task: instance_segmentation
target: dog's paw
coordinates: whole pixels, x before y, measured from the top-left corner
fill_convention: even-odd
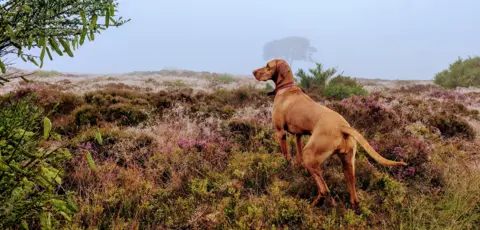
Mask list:
[[[352,203],[352,208],[355,214],[357,215],[361,215],[362,213],[362,211],[359,205],[359,203],[354,203],[353,205]]]
[[[337,204],[334,198],[330,196],[329,199],[329,205],[333,207],[337,207]]]

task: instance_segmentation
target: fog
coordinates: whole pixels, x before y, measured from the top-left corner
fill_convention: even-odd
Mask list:
[[[133,20],[121,27],[109,29],[96,36],[94,42],[87,42],[74,53],[76,57],[54,57],[54,62],[46,61],[43,69],[77,73],[95,73],[102,74],[170,68],[251,75],[251,70],[267,63],[263,58],[263,46],[269,41],[289,36],[298,36],[307,38],[317,51],[312,58],[328,67],[336,67],[346,75],[363,78],[402,79],[429,79],[459,57],[475,56],[480,53],[479,41],[480,1],[424,0],[373,0],[355,1],[340,0],[336,1],[300,0],[295,1],[277,0],[245,0],[241,1],[199,0],[120,0],[119,15]],[[314,62],[294,61],[292,69],[314,67]],[[21,62],[20,58],[15,66],[24,69],[35,69],[34,64]]]

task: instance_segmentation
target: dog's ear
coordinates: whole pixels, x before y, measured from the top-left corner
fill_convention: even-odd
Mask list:
[[[272,60],[267,63],[267,67],[272,69],[275,70],[277,63],[277,61],[276,60]]]
[[[276,67],[277,77],[276,81],[277,83],[282,82],[285,78],[285,77],[289,75],[291,71],[291,69],[288,64],[288,63],[282,60],[278,60],[277,62],[276,60]]]

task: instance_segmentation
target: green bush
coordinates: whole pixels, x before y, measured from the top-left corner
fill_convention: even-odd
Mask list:
[[[479,55],[474,57],[470,57],[466,59],[458,58],[454,63],[450,64],[449,69],[446,69],[436,74],[434,78],[434,82],[439,85],[446,88],[466,87],[473,86],[480,86],[480,59]]]
[[[334,78],[333,78],[324,89],[324,95],[330,98],[339,100],[355,95],[367,95],[368,93],[364,88],[363,90],[363,86],[354,79],[346,76],[338,76]]]
[[[306,73],[303,69],[299,69],[295,75],[297,76],[295,79],[300,85],[303,88],[309,90],[315,90],[321,92],[322,92],[327,83],[328,80],[337,73],[337,69],[335,68],[324,69],[322,64],[318,63],[316,63],[316,68],[314,69],[308,69],[310,75]]]
[[[60,136],[51,132],[52,126],[48,118],[44,118],[42,109],[31,105],[31,97],[16,101],[10,100],[1,104],[0,115],[0,225],[0,229],[34,228],[50,229],[65,225],[65,221],[70,221],[73,214],[77,212],[76,204],[70,199],[70,194],[61,188],[63,174],[62,163],[72,157],[66,148],[61,148],[48,144],[53,139],[60,140]]]
[[[324,69],[321,63],[316,63],[316,69],[309,69],[309,74],[305,73],[303,69],[299,69],[295,76],[297,76],[295,79],[300,86],[306,91],[309,96],[314,97],[315,100],[319,95],[328,97],[332,99],[343,99],[349,97],[353,95],[368,95],[367,91],[363,89],[363,85],[359,84],[356,80],[347,76],[338,75],[334,77],[333,76],[337,73],[337,69],[335,68]]]
[[[267,83],[265,87],[265,90],[271,91],[275,89],[270,83]]]

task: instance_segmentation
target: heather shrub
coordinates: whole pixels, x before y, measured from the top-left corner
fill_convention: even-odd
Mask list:
[[[405,167],[383,167],[370,158],[359,145],[356,160],[356,188],[360,199],[361,215],[356,215],[350,208],[348,191],[340,159],[334,155],[322,165],[323,176],[338,206],[326,203],[312,208],[307,205],[317,197],[317,187],[309,172],[302,165],[291,166],[283,157],[271,126],[271,97],[266,96],[267,90],[248,87],[232,90],[217,90],[212,93],[201,92],[195,93],[190,89],[162,91],[155,93],[145,93],[124,89],[109,88],[88,93],[70,115],[60,113],[57,119],[62,126],[70,124],[72,133],[61,138],[69,140],[68,148],[72,153],[72,160],[63,163],[65,171],[61,189],[77,191],[75,198],[79,211],[68,224],[61,221],[58,227],[112,229],[317,229],[366,229],[407,227],[412,229],[453,228],[455,222],[462,228],[473,229],[478,220],[478,186],[467,186],[475,181],[472,158],[480,150],[475,142],[463,136],[455,122],[441,122],[454,138],[438,138],[444,134],[430,121],[438,116],[445,117],[474,118],[477,114],[463,102],[461,94],[432,90],[423,94],[405,92],[352,96],[341,101],[326,104],[344,116],[346,120],[361,132],[372,146],[385,158],[406,161],[409,165]],[[296,152],[294,137],[288,134],[288,146],[294,160]],[[146,114],[148,123],[130,122],[143,114],[132,114],[133,109]],[[335,78],[329,84],[339,81],[351,86],[353,79]],[[468,165],[452,169],[452,162],[463,161]],[[48,146],[49,141],[40,143],[42,147]],[[92,160],[97,167],[89,167]],[[30,93],[15,97],[22,98]]]
[[[117,104],[106,107],[102,114],[105,120],[109,122],[115,122],[124,125],[131,126],[135,126],[144,121],[148,119],[148,115],[142,107],[136,105],[128,104]]]
[[[340,102],[335,102],[326,106],[329,107],[342,115],[351,125],[365,134],[367,138],[372,136],[377,133],[387,133],[398,128],[402,123],[402,121],[394,111],[382,105],[380,94],[376,93],[368,96],[355,96],[345,99]]]
[[[122,89],[110,88],[94,91],[86,93],[84,97],[86,103],[93,105],[102,106],[107,106],[119,103],[133,103],[137,100],[141,100],[146,101],[149,99],[150,94],[143,94],[132,90]]]
[[[427,143],[416,136],[404,131],[399,130],[394,132],[384,134],[369,142],[371,142],[372,147],[383,156],[388,159],[407,162],[409,166],[403,167],[394,167],[387,169],[387,172],[398,180],[404,182],[408,183],[420,190],[427,191],[433,188],[442,186],[443,182],[440,168],[435,163],[431,161],[432,147]],[[373,164],[379,166],[376,162]]]
[[[272,155],[270,154],[239,153],[234,155],[229,164],[229,174],[243,183],[243,189],[247,192],[258,195],[266,192],[269,185],[272,183],[275,176],[281,169],[285,168],[288,164],[284,158],[284,157],[279,154]]]
[[[460,102],[450,101],[439,101],[431,98],[427,99],[416,99],[409,97],[405,97],[397,100],[399,103],[391,107],[399,116],[408,121],[413,123],[418,122],[422,122],[426,124],[431,124],[431,118],[434,114],[438,114],[448,116],[456,116],[467,117],[478,120],[479,118],[479,114],[478,110],[470,109],[464,104]]]
[[[147,113],[151,108],[149,98],[149,94],[140,94],[130,90],[108,89],[96,91],[87,93],[84,97],[87,104],[76,108],[73,112],[74,119],[77,126],[93,125],[97,125],[103,122],[109,122],[116,123],[120,125],[131,126],[135,126],[145,121],[149,118],[149,114]]]
[[[173,81],[164,81],[163,84],[165,86],[169,89],[177,90],[180,89],[186,88],[189,86],[182,80],[177,80]]]
[[[437,89],[432,91],[427,95],[437,99],[441,99],[449,101],[458,101],[463,102],[467,100],[468,98],[469,97],[465,94],[458,92],[442,90]]]
[[[230,138],[228,139],[233,142],[238,150],[243,151],[272,152],[279,151],[279,147],[277,141],[271,128],[268,128],[263,125],[259,123],[242,120],[235,119],[227,122],[223,124],[223,135]]]
[[[411,84],[413,85],[402,86],[398,89],[394,89],[393,92],[397,93],[414,94],[421,94],[426,92],[430,92],[439,88],[439,87],[434,85],[428,84]]]
[[[32,85],[27,87],[23,87],[14,92],[11,96],[13,98],[22,98],[31,96],[30,100],[38,106],[44,109],[44,111],[49,111],[53,116],[62,115],[67,115],[71,113],[75,108],[84,104],[83,98],[74,94],[62,92],[57,89],[53,87]]]
[[[149,100],[153,101],[151,103],[156,107],[158,111],[161,111],[166,108],[170,108],[172,106],[173,102],[172,97],[171,99],[168,95],[168,92],[164,91],[161,91],[156,94],[152,95],[151,99]]]
[[[144,134],[138,134],[123,130],[105,127],[106,128],[100,128],[92,127],[80,133],[72,139],[72,144],[68,147],[74,152],[82,152],[80,153],[90,152],[93,158],[98,162],[102,162],[109,159],[112,160],[121,166],[125,166],[130,163],[141,164],[151,155],[156,147],[156,142],[152,137]],[[102,143],[98,143],[97,133],[101,135]]]
[[[103,86],[103,87],[107,89],[120,90],[137,90],[137,91],[141,89],[141,88],[137,86],[133,86],[127,85],[123,83],[108,83]],[[118,79],[112,78],[111,77],[107,79],[110,80],[116,80]]]
[[[86,104],[88,105],[84,105],[77,108],[72,112],[75,119],[75,123],[77,126],[96,125],[97,123],[101,118],[101,114],[97,107],[90,105]]]
[[[271,99],[266,96],[266,91],[256,89],[252,87],[242,87],[232,90],[218,90],[209,95],[204,98],[205,101],[208,101],[208,103],[217,103],[221,105],[229,105],[234,107],[245,106],[246,104],[259,106],[267,103]]]
[[[474,86],[480,86],[480,57],[477,56],[473,57],[469,57],[465,59],[459,58],[449,66],[449,68],[442,71],[436,74],[434,78],[434,82],[439,85],[445,88],[467,87]]]
[[[456,137],[462,138],[471,139],[475,138],[475,132],[472,127],[468,122],[461,118],[452,114],[436,114],[430,118],[430,124],[435,127],[438,128],[442,136],[447,138]]]

